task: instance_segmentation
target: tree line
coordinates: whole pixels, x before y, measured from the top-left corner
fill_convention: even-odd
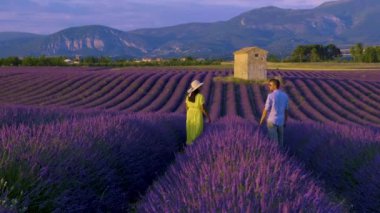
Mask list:
[[[284,61],[293,62],[321,62],[338,60],[342,60],[342,55],[341,51],[338,47],[333,44],[329,44],[325,46],[316,44],[311,45],[301,45],[297,46],[289,58]],[[352,62],[375,63],[380,62],[380,46],[368,46],[364,47],[362,43],[358,43],[350,48],[351,59],[343,59],[346,60],[351,60]]]
[[[73,59],[72,62],[66,62],[67,58],[62,56],[54,57],[48,57],[44,56],[36,57],[31,56],[29,57],[20,58],[18,57],[14,57],[0,58],[0,66],[113,66],[117,67],[134,66],[185,66],[208,65],[220,65],[223,60],[217,59],[206,59],[198,60],[191,57],[182,58],[180,59],[176,58],[157,60],[150,60],[144,61],[132,59],[127,60],[123,59],[115,59],[108,57],[96,57],[92,56],[79,59],[80,60]],[[76,62],[78,63],[71,63]]]
[[[64,66],[68,64],[64,62],[65,58],[63,57],[48,57],[42,56],[40,57],[23,57],[25,58],[14,57],[0,58],[0,66]]]
[[[331,61],[341,57],[342,55],[341,51],[338,47],[333,44],[329,44],[325,46],[317,44],[312,44],[314,45],[301,45],[297,46],[293,52],[290,57],[290,62],[312,62]]]
[[[359,43],[350,48],[350,52],[352,56],[354,62],[377,63],[378,62],[380,62],[380,46],[370,46],[364,47],[363,44]]]
[[[37,57],[30,56],[22,58],[14,57],[0,58],[0,66],[112,66],[117,67],[140,66],[186,66],[209,65],[220,65],[223,59],[206,59],[198,60],[191,57],[181,58],[175,58],[156,60],[148,60],[148,61],[133,59],[117,59],[109,57],[95,57],[93,56],[81,58],[74,63],[75,64],[66,62],[67,57],[60,56],[54,57],[49,57],[43,56]],[[268,61],[273,62],[278,62],[282,61],[287,62],[320,62],[342,60],[342,54],[340,49],[334,44],[323,45],[317,44],[310,45],[301,45],[297,46],[289,57],[284,60],[282,60],[274,55],[268,55]],[[375,63],[380,62],[380,46],[365,46],[359,42],[350,48],[351,59],[344,59],[360,63]]]

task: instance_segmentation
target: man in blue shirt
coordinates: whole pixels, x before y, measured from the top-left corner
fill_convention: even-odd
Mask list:
[[[276,79],[270,79],[268,85],[270,92],[266,100],[265,107],[263,111],[262,116],[260,121],[260,125],[262,125],[269,111],[269,117],[268,115],[267,123],[268,131],[270,139],[275,141],[281,146],[283,146],[283,141],[284,127],[285,127],[288,115],[288,97],[286,93],[279,89],[280,87],[280,81]]]

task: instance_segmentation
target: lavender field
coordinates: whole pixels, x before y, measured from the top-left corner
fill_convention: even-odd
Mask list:
[[[103,110],[111,112],[146,112],[185,113],[183,98],[190,83],[194,78],[205,82],[203,93],[206,99],[206,103],[214,120],[227,115],[236,115],[254,121],[258,121],[268,91],[266,87],[255,84],[241,84],[214,82],[213,77],[232,75],[232,70],[183,69],[175,68],[132,68],[128,69],[91,68],[0,68],[0,104],[11,104],[56,107],[63,107],[73,109],[82,109]],[[351,72],[337,71],[333,72],[321,71],[269,71],[269,77],[281,76],[285,84],[284,88],[290,97],[290,120],[326,122],[336,122],[346,124],[352,124],[376,126],[380,126],[380,76],[378,71],[365,71]]]
[[[380,208],[380,77],[377,71],[268,71],[269,77],[280,77],[290,98],[290,122],[286,129],[285,142],[286,150],[281,149],[266,138],[265,130],[256,126],[268,92],[266,85],[213,81],[214,77],[232,76],[232,70],[222,70],[178,68],[135,68],[121,69],[99,68],[0,68],[0,211],[65,212],[125,212],[129,211],[146,212],[213,212],[377,212]],[[185,114],[184,97],[190,83],[194,78],[206,83],[202,90],[213,122],[206,125],[205,133],[190,147],[183,148],[185,137]]]

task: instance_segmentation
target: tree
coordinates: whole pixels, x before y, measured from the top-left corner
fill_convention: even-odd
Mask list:
[[[38,59],[30,56],[26,57],[22,60],[22,65],[25,66],[37,66],[39,62],[38,63]]]
[[[93,56],[90,56],[83,59],[83,64],[88,65],[94,65],[98,63],[99,62],[98,58],[97,58]]]
[[[339,48],[337,48],[334,44],[330,44],[325,47],[325,55],[326,59],[331,60],[333,60],[334,59],[342,56],[342,54]]]
[[[312,48],[310,55],[310,61],[312,62],[316,62],[320,61],[320,56],[317,49],[316,48]]]
[[[379,58],[377,52],[376,47],[369,47],[365,48],[362,61],[365,62],[370,63],[374,63],[379,62]]]
[[[19,66],[21,64],[21,60],[17,57],[10,57],[2,59],[0,65],[9,66]]]
[[[293,52],[291,57],[291,61],[298,62],[310,62],[324,61],[333,60],[338,57],[342,56],[340,49],[335,46],[334,44],[330,44],[326,46],[321,45],[317,44],[312,44],[314,45],[299,45]]]
[[[111,65],[112,61],[113,60],[109,57],[103,57],[103,56],[99,58],[99,65],[104,66],[106,66]]]
[[[297,62],[302,62],[306,60],[306,54],[307,50],[306,46],[300,45],[293,51],[291,58],[292,61]]]
[[[357,43],[357,44],[350,48],[350,52],[355,62],[362,62],[363,58],[363,54],[364,50],[362,43]]]
[[[279,62],[282,60],[276,56],[277,55],[269,54],[267,60],[269,62]]]

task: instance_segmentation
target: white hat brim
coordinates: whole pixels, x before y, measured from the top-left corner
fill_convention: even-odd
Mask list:
[[[203,85],[205,83],[201,83],[196,86],[198,87],[188,89],[188,91],[186,92],[191,93]]]

